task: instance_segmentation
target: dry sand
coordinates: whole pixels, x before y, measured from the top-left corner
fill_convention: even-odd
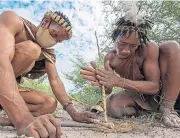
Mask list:
[[[161,127],[159,122],[157,121],[148,121],[153,118],[149,118],[148,120],[147,116],[143,116],[136,118],[130,117],[132,118],[122,118],[121,120],[117,120],[109,118],[112,121],[118,126],[117,130],[111,131],[113,130],[102,129],[102,127],[94,128],[95,129],[89,128],[80,128],[64,127],[62,128],[63,132],[63,136],[60,138],[132,138],[130,137],[137,138],[180,138],[180,133],[178,130]],[[0,127],[0,138],[17,138],[16,131],[13,127]],[[63,122],[73,122],[69,115],[68,116],[67,112],[62,110],[61,106],[58,106],[58,107],[54,114],[55,117],[60,119],[62,123]],[[76,108],[80,111],[87,109],[83,106],[79,104],[75,104]],[[3,113],[0,115],[3,116]],[[101,118],[101,116],[98,117]]]

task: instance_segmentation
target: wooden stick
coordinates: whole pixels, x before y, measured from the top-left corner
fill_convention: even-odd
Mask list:
[[[95,124],[93,124],[81,123],[69,121],[61,122],[61,127],[79,127],[92,128],[96,128],[99,126],[97,125],[103,126],[110,129],[114,128],[114,124],[112,123],[108,123],[110,122],[106,123],[101,121],[97,119],[93,119],[93,122],[91,122]]]
[[[98,127],[94,124],[81,123],[73,122],[61,122],[61,127],[82,127],[89,128],[93,128]]]
[[[104,120],[107,124],[107,115],[106,106],[106,102],[105,91],[105,87],[103,85],[101,88],[103,101],[104,115]]]
[[[107,117],[106,104],[105,90],[105,87],[103,86],[101,86],[102,98],[103,105],[104,111],[104,121],[107,122]],[[98,42],[98,40],[97,35],[95,30],[96,43],[97,43],[98,52],[99,60],[99,65],[101,62],[101,57],[100,48]]]
[[[97,128],[99,124],[100,125],[103,126],[107,128],[111,128],[110,129],[114,128],[114,124],[112,123],[107,123],[101,122],[101,121],[97,119],[93,119],[93,122],[91,122],[95,124],[81,123],[70,121],[61,121],[61,127],[77,127],[92,128]],[[15,126],[11,123],[2,123],[4,124],[0,124],[0,126],[13,126],[11,127]]]

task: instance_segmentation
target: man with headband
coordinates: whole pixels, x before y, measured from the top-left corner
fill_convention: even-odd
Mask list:
[[[58,137],[62,134],[60,124],[52,115],[46,115],[53,112],[56,108],[57,104],[56,100],[52,97],[44,93],[31,89],[27,89],[20,87],[18,87],[17,82],[20,83],[23,76],[32,79],[36,79],[47,73],[51,88],[58,101],[62,104],[63,107],[75,121],[84,122],[91,122],[93,115],[86,113],[78,113],[75,109],[66,92],[63,84],[58,75],[57,71],[55,67],[55,58],[54,51],[52,46],[63,41],[71,38],[72,34],[71,24],[67,17],[62,14],[64,13],[56,12],[49,12],[45,13],[44,17],[41,22],[37,27],[27,20],[18,16],[14,12],[10,11],[4,11],[0,16],[0,48],[1,52],[0,57],[0,81],[1,85],[0,94],[0,104],[8,115],[9,119],[4,118],[0,118],[0,125],[4,125],[8,124],[12,122],[15,127],[20,134],[24,134],[28,136],[32,136],[37,138],[42,137],[52,137],[50,138]]]
[[[109,94],[112,92],[113,87],[120,87],[125,90],[117,93],[112,93],[107,100],[107,109],[108,115],[115,118],[119,118],[125,115],[132,115],[137,114],[139,110],[153,111],[162,112],[162,120],[165,125],[169,127],[180,127],[180,119],[177,113],[174,108],[174,104],[176,109],[180,109],[178,105],[179,98],[176,103],[176,99],[178,98],[180,87],[179,83],[180,81],[180,74],[179,70],[180,66],[180,62],[178,61],[180,58],[180,45],[176,42],[165,42],[158,47],[156,43],[148,39],[148,30],[151,29],[150,22],[147,20],[139,16],[134,20],[133,14],[129,13],[117,21],[116,26],[112,34],[112,38],[114,42],[115,46],[113,50],[109,51],[105,56],[104,61],[105,65],[104,66],[105,69],[97,69],[96,63],[91,62],[92,67],[82,67],[81,73],[84,79],[90,80],[92,84],[97,86],[104,85],[106,88],[106,93]]]

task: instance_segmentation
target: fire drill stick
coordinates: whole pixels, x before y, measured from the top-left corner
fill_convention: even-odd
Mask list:
[[[103,105],[104,111],[104,121],[107,122],[107,117],[106,104],[105,90],[105,87],[103,86],[101,86],[102,98]],[[95,30],[96,43],[97,43],[98,52],[99,60],[99,65],[101,62],[101,57],[100,48],[98,42],[98,40],[97,35]]]

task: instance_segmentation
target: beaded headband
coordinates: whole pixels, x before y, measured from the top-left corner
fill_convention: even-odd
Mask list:
[[[119,26],[118,29],[122,31],[126,30],[124,31],[128,30],[126,31],[132,31],[137,32],[135,31],[140,32],[141,32],[145,34],[147,34],[147,30],[144,28],[133,26]]]
[[[72,29],[71,25],[69,21],[67,21],[67,17],[65,17],[62,13],[62,16],[61,16],[54,12],[50,11],[51,12],[46,12],[44,16],[47,17],[49,17],[54,21],[60,25],[65,29],[68,34],[68,35],[69,40],[72,36]]]

